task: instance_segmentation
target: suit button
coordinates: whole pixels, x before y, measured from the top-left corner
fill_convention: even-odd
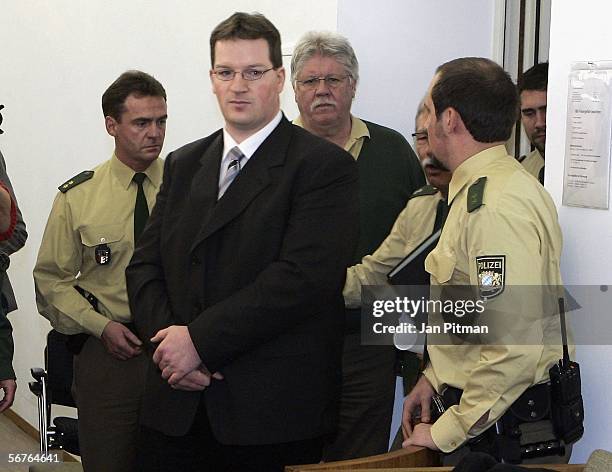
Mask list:
[[[197,265],[201,264],[201,260],[196,256],[194,256],[191,260],[191,265]]]

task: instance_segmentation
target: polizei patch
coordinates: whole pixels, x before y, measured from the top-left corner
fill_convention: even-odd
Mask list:
[[[480,296],[487,299],[495,297],[503,292],[505,284],[505,255],[497,256],[484,256],[476,257],[477,274]]]

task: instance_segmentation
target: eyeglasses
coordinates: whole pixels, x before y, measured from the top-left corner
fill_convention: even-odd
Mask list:
[[[411,135],[415,143],[423,143],[427,141],[428,139],[428,132],[426,131],[417,131]]]
[[[312,77],[308,79],[304,80],[296,80],[296,83],[302,87],[307,90],[313,90],[317,88],[320,82],[320,81],[324,81],[326,86],[331,89],[335,89],[339,87],[343,84],[344,80],[348,78],[350,81],[351,77],[348,75],[342,76],[332,75],[328,75],[324,77]]]
[[[239,73],[243,79],[249,81],[253,81],[261,79],[265,73],[269,71],[274,69],[274,67],[265,70],[253,69],[246,69],[242,71],[237,71],[229,69],[222,69],[216,70],[212,72],[219,80],[226,81],[230,81],[234,79],[235,75]]]

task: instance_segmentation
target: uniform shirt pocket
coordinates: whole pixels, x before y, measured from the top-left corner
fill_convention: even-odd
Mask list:
[[[129,260],[133,251],[133,246],[132,239],[127,237],[125,225],[119,224],[111,225],[94,225],[82,226],[79,231],[82,244],[83,257],[81,271],[86,272],[97,267],[116,268],[117,264],[125,266]]]
[[[107,245],[120,242],[125,236],[125,224],[116,224],[114,225],[93,225],[82,227],[80,229],[81,240],[83,245],[89,247],[94,247],[103,244],[107,244]]]

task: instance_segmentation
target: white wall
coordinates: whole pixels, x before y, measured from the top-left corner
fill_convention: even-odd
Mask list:
[[[18,2],[3,2],[0,17],[0,42],[2,49],[0,72],[0,102],[6,105],[0,145],[26,221],[29,237],[26,247],[12,257],[10,272],[20,309],[9,316],[15,329],[16,350],[14,363],[18,377],[18,390],[14,410],[32,423],[36,423],[35,397],[28,391],[29,367],[42,364],[42,351],[49,324],[37,314],[34,299],[32,272],[45,223],[58,185],[77,173],[107,159],[113,150],[113,140],[105,133],[100,101],[102,92],[124,70],[133,68],[141,69],[156,76],[167,89],[169,117],[164,154],[184,143],[206,135],[220,127],[222,121],[208,80],[209,58],[208,38],[214,26],[235,11],[261,11],[280,29],[284,44],[292,44],[306,30],[320,28],[335,30],[337,6],[336,0],[233,0],[224,2],[140,0],[95,0],[84,2],[72,0],[23,0]],[[291,87],[287,80],[282,106],[291,118],[296,114]]]
[[[572,62],[583,60],[612,60],[612,30],[609,24],[609,19],[612,12],[612,4],[605,0],[586,0],[582,2],[552,2],[550,46],[550,63],[548,93],[546,172],[546,186],[551,193],[559,209],[559,214],[564,236],[564,256],[562,263],[565,284],[599,285],[609,284],[612,279],[612,218],[609,211],[574,208],[561,206],[562,195],[563,165],[565,155],[568,76]],[[578,346],[578,359],[581,365],[583,394],[586,411],[586,434],[573,450],[572,463],[584,462],[594,448],[612,449],[612,404],[609,400],[612,389],[612,378],[609,373],[612,360],[612,346]]]
[[[463,0],[459,2],[452,0],[381,0],[374,2],[370,0],[338,0],[338,31],[347,36],[356,52],[360,65],[360,79],[353,111],[356,115],[396,129],[409,138],[414,129],[414,120],[416,109],[425,92],[437,66],[451,59],[463,56],[481,56],[496,59],[498,46],[494,43],[497,1],[485,0]]]
[[[49,325],[36,314],[31,273],[56,187],[71,176],[106,159],[112,151],[112,141],[104,131],[100,103],[101,93],[123,70],[136,67],[157,76],[168,91],[169,119],[164,154],[180,145],[209,133],[220,126],[221,120],[207,77],[209,62],[208,36],[213,27],[235,10],[260,11],[269,17],[280,29],[286,51],[309,29],[339,30],[351,40],[361,63],[361,80],[354,108],[356,114],[397,129],[408,137],[413,130],[414,112],[437,65],[451,58],[466,55],[495,56],[494,35],[494,8],[500,1],[470,0],[468,5],[450,0],[420,1],[382,0],[373,8],[367,0],[257,1],[235,0],[223,3],[186,0],[169,4],[160,0],[77,2],[71,0],[6,2],[0,17],[0,44],[4,44],[0,77],[0,103],[5,103],[3,130],[0,142],[30,234],[26,248],[13,256],[10,274],[21,309],[11,315],[16,339],[15,367],[20,381],[14,409],[32,423],[36,421],[34,396],[28,392],[29,367],[42,364],[42,347]],[[296,114],[290,86],[287,82],[282,106],[290,117]],[[465,11],[478,11],[478,24]]]

